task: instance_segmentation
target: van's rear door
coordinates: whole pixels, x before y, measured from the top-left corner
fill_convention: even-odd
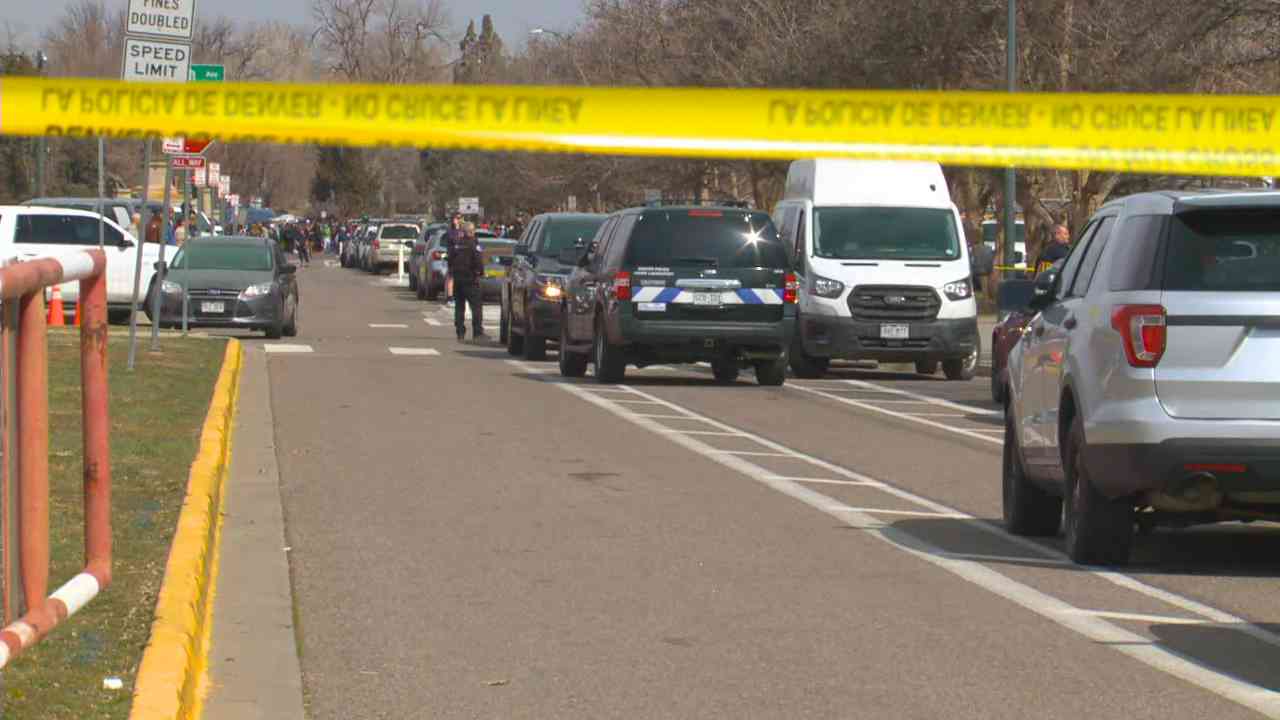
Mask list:
[[[1167,313],[1166,350],[1155,371],[1156,392],[1162,405],[1171,417],[1206,419],[1280,419],[1280,286],[1280,207],[1211,207],[1190,209],[1175,214],[1170,224],[1163,273],[1163,304]]]
[[[632,274],[632,300],[638,318],[698,322],[777,322],[783,318],[783,296],[788,268],[787,254],[767,213],[730,209],[669,209],[644,211],[635,224],[624,265]]]

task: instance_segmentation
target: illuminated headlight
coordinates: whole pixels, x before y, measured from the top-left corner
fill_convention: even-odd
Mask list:
[[[262,283],[264,284],[253,285],[248,287],[241,293],[241,298],[248,299],[270,295],[274,288],[274,283]]]
[[[963,300],[972,297],[973,293],[971,284],[969,278],[959,280],[946,284],[943,288],[944,292],[948,298],[953,301]]]
[[[167,295],[179,295],[183,293],[183,289],[181,285],[175,282],[166,280],[162,284],[162,292]]]
[[[563,290],[562,286],[563,280],[560,276],[540,275],[535,279],[539,287],[539,294],[544,298],[550,300],[559,300],[563,295]]]
[[[810,293],[818,297],[829,298],[837,298],[844,292],[844,285],[839,281],[819,276],[814,276],[810,288]]]

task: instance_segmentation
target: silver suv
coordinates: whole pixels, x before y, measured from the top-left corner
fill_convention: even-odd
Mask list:
[[[1009,357],[1003,478],[1004,520],[1012,533],[1050,536],[1064,528],[1068,553],[1079,564],[1125,564],[1136,527],[1280,518],[1280,192],[1150,192],[1106,203],[1089,222],[1060,272],[1041,273],[1031,305],[1038,313]]]

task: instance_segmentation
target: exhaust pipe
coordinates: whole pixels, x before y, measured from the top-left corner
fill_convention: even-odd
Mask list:
[[[1206,472],[1196,472],[1170,482],[1163,491],[1150,492],[1147,502],[1156,510],[1170,512],[1202,512],[1215,510],[1223,503],[1224,497],[1215,474]]]

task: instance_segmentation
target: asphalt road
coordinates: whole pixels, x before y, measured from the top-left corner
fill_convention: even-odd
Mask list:
[[[715,386],[705,368],[630,370],[624,386],[560,380],[553,363],[517,363],[496,345],[459,344],[441,307],[365,274],[315,263],[301,273],[301,335],[285,343],[249,342],[266,356],[306,704],[310,718],[739,718],[1195,718],[1280,717],[1280,627],[1275,592],[1280,563],[1280,527],[1260,526],[1160,532],[1137,541],[1134,567],[1122,574],[1066,565],[1058,543],[1014,540],[1000,529],[1000,422],[983,379],[966,384],[843,367],[824,381],[791,381],[782,389],[759,388],[749,372],[731,387]]]

